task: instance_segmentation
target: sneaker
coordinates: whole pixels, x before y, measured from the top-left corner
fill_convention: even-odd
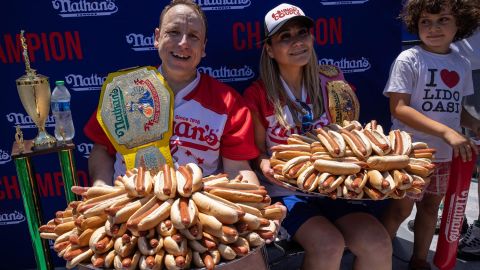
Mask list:
[[[463,253],[466,253],[474,255],[480,255],[480,221],[476,220],[470,226],[467,231],[467,232],[464,237],[460,240],[459,247],[459,251]]]

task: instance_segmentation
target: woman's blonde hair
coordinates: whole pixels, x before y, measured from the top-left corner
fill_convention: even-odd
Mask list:
[[[265,86],[268,101],[273,105],[274,109],[275,117],[280,124],[285,128],[289,127],[284,116],[283,104],[286,104],[292,114],[292,116],[297,126],[301,126],[301,119],[297,115],[303,111],[301,109],[296,103],[291,101],[286,92],[286,90],[283,86],[280,79],[280,72],[278,64],[275,59],[271,58],[268,54],[267,50],[267,46],[270,46],[270,40],[267,40],[263,46],[260,61],[260,76]],[[313,119],[317,119],[324,113],[323,101],[318,70],[317,56],[314,50],[312,49],[309,62],[302,68],[303,77],[302,79],[302,83],[313,106]]]

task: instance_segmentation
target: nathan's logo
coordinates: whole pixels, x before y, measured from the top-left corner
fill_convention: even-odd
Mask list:
[[[177,115],[175,117],[173,131],[175,135],[181,138],[188,138],[197,141],[208,144],[209,145],[202,145],[198,144],[196,148],[203,151],[212,150],[216,150],[219,142],[219,130],[211,127],[209,125],[201,126],[199,120],[194,118],[187,118]]]
[[[87,158],[88,160],[91,151],[93,147],[93,144],[89,143],[82,143],[77,145],[77,149],[81,154],[82,152],[83,157]]]
[[[10,113],[6,115],[7,120],[15,126],[18,125],[22,128],[36,128],[36,124],[32,121],[31,117],[22,113]],[[53,115],[49,115],[46,120],[45,127],[54,127],[55,123]]]
[[[251,1],[249,0],[196,0],[197,4],[205,11],[214,10],[220,10],[239,9],[243,9],[251,5]]]
[[[354,0],[350,1],[336,0],[320,0],[320,3],[323,5],[343,5],[358,4],[362,4],[366,2],[368,2],[368,0]]]
[[[208,74],[213,77],[214,77],[220,81],[224,82],[241,81],[245,81],[251,79],[256,75],[253,71],[249,66],[245,65],[245,66],[238,68],[231,68],[224,66],[218,68],[206,67],[199,67],[198,70],[203,73]]]
[[[25,216],[21,213],[17,211],[12,212],[14,213],[4,213],[0,214],[0,225],[11,225],[20,223],[25,221],[26,220]]]
[[[11,161],[11,157],[7,152],[2,150],[1,148],[0,151],[0,165],[3,164],[5,164]]]
[[[92,74],[88,76],[86,76],[78,74],[70,74],[66,76],[65,77],[65,82],[70,86],[69,88],[75,91],[96,91],[101,90],[101,88],[103,84],[106,79],[106,77],[99,76],[98,74]]]
[[[332,59],[326,58],[319,59],[319,64],[322,65],[331,65],[335,66],[339,68],[344,72],[342,73],[350,73],[363,72],[371,68],[371,65],[367,58],[363,57],[360,58],[362,59],[351,59],[343,58],[339,60]]]
[[[75,17],[98,16],[107,16],[117,12],[118,8],[113,0],[106,0],[100,1],[90,0],[92,1],[84,0],[53,0],[52,5],[54,9],[59,11],[59,15],[62,17]]]
[[[118,137],[122,137],[129,128],[129,124],[124,104],[125,104],[124,98],[122,92],[119,88],[114,88],[109,95],[111,97],[112,113],[114,117],[114,121],[115,133]]]
[[[131,34],[126,35],[126,39],[127,43],[131,45],[131,49],[135,51],[146,51],[157,50],[154,46],[154,38],[155,40],[154,34],[150,35],[146,35],[134,33],[129,33]]]
[[[468,195],[469,189],[463,191],[457,196],[454,194],[451,195],[450,200],[450,205],[448,205],[448,212],[446,224],[444,233],[447,241],[450,243],[458,241],[461,232],[465,210],[467,205]]]

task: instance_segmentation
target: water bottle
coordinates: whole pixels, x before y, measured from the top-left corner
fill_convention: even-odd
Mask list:
[[[53,91],[51,97],[51,107],[55,120],[55,136],[58,141],[71,141],[74,136],[75,132],[71,114],[70,105],[70,100],[71,96],[68,90],[65,86],[63,81],[55,81],[56,86]]]

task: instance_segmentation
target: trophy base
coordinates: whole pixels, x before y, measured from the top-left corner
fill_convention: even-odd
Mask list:
[[[56,144],[56,140],[53,136],[49,135],[46,131],[39,131],[38,135],[37,135],[33,141],[34,145],[33,146],[33,150],[38,150],[50,148],[54,147]]]

